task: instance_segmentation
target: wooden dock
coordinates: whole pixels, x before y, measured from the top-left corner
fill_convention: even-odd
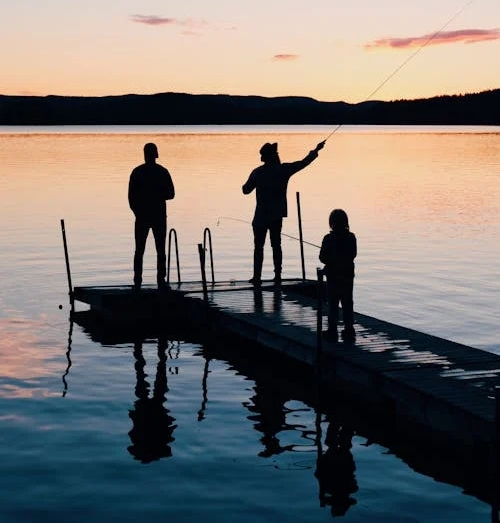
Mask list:
[[[74,300],[87,304],[102,321],[130,327],[146,322],[186,329],[201,336],[225,333],[285,356],[315,371],[323,385],[347,390],[371,406],[421,428],[423,438],[466,450],[497,470],[499,427],[497,416],[500,381],[500,356],[361,314],[355,313],[356,342],[352,344],[318,342],[317,331],[318,309],[317,282],[286,279],[278,289],[270,283],[257,290],[242,281],[221,282],[204,287],[201,282],[174,283],[170,291],[161,294],[154,287],[146,287],[139,293],[134,293],[131,287],[75,287]],[[322,321],[326,327],[326,309]]]

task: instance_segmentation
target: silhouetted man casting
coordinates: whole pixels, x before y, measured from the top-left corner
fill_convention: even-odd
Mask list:
[[[290,177],[307,166],[318,157],[318,153],[324,146],[326,142],[322,141],[304,159],[290,163],[281,163],[277,149],[277,143],[265,143],[260,150],[262,165],[253,170],[248,179],[241,189],[245,195],[256,189],[256,206],[252,224],[254,236],[254,247],[253,276],[249,282],[258,287],[261,283],[261,277],[264,254],[264,245],[268,229],[273,253],[273,260],[275,276],[274,280],[278,285],[281,281],[282,265],[281,232],[283,218],[287,216],[287,188]]]
[[[134,289],[139,290],[142,283],[143,261],[147,237],[151,228],[154,237],[157,255],[157,283],[160,290],[166,289],[166,258],[165,249],[167,225],[166,210],[166,200],[174,199],[175,193],[174,187],[169,171],[156,162],[158,155],[157,146],[153,143],[147,143],[144,147],[144,156],[145,162],[134,169],[130,176],[128,192],[129,205],[135,216],[135,244],[134,267]]]

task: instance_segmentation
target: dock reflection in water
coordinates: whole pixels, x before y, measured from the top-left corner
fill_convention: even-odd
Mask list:
[[[449,454],[416,434],[409,434],[408,427],[399,425],[391,417],[368,411],[354,398],[343,392],[318,391],[314,370],[240,340],[220,337],[210,342],[193,341],[201,347],[194,355],[203,358],[202,395],[201,405],[197,412],[198,421],[204,420],[210,404],[208,375],[210,362],[222,362],[239,375],[252,382],[252,394],[241,404],[250,413],[246,416],[252,422],[262,448],[257,451],[257,457],[268,459],[289,453],[309,457],[315,452],[315,457],[307,460],[306,468],[317,483],[318,506],[324,508],[329,507],[332,517],[342,516],[361,502],[353,447],[379,445],[381,453],[392,454],[417,472],[441,482],[460,487],[464,492],[492,505],[491,478],[486,476],[484,471],[457,467],[451,450]],[[156,374],[152,386],[145,371],[146,361],[143,352],[144,334],[131,341],[129,332],[113,332],[97,328],[81,314],[76,320],[93,340],[107,345],[133,343],[134,364],[136,373],[135,394],[137,399],[129,413],[133,426],[129,433],[131,443],[126,450],[143,464],[174,456],[172,445],[177,424],[166,405],[168,394],[168,360],[179,356],[179,346],[173,351],[171,339],[183,339],[178,335],[158,335]],[[66,394],[71,362],[71,326],[67,356],[68,364],[63,380]],[[255,308],[262,307],[258,290],[255,294]]]

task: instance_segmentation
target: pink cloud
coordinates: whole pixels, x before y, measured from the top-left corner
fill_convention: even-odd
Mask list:
[[[143,15],[138,14],[130,16],[130,20],[134,22],[152,26],[167,25],[174,25],[179,24],[177,20],[173,18],[168,18],[155,15]]]
[[[292,61],[298,59],[299,55],[295,54],[277,54],[273,56],[273,60],[280,61]]]
[[[189,35],[197,35],[199,31],[206,29],[219,30],[225,30],[232,31],[237,28],[234,26],[221,27],[209,24],[206,20],[196,20],[191,18],[183,19],[170,18],[156,15],[146,15],[136,14],[129,17],[132,22],[152,26],[168,26],[177,27],[182,29],[182,34]]]
[[[398,49],[417,48],[426,45],[438,45],[462,42],[460,43],[470,44],[500,39],[500,29],[492,29],[488,30],[478,29],[462,29],[464,30],[446,31],[414,37],[398,38],[388,38],[378,39],[368,43],[363,46],[367,49],[386,48]]]

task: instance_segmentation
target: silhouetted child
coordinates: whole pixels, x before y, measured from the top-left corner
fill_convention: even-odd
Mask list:
[[[337,326],[339,318],[339,301],[341,305],[344,327],[342,334],[344,341],[351,342],[355,340],[353,309],[354,260],[357,254],[357,243],[355,235],[349,229],[348,216],[343,209],[335,209],[330,214],[329,218],[330,232],[324,236],[319,256],[320,261],[325,264],[325,272],[327,279],[328,323],[328,330],[322,334],[327,341],[338,342]]]

